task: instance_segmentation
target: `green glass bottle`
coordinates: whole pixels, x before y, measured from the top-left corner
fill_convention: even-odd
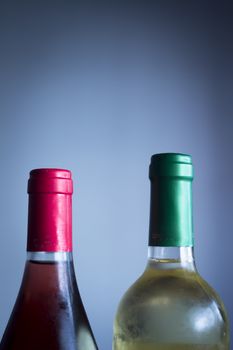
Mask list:
[[[149,235],[148,262],[145,270],[141,277],[132,285],[122,298],[115,318],[114,329],[113,350],[229,350],[229,325],[223,303],[215,292],[198,273],[195,266],[193,251],[192,189],[193,171],[192,161],[189,155],[168,153],[152,155],[150,168],[151,194],[150,229]]]

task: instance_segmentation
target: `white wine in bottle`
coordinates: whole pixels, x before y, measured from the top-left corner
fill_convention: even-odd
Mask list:
[[[114,329],[113,350],[229,350],[229,325],[224,306],[218,295],[214,291],[198,273],[195,266],[193,251],[192,193],[193,168],[191,159],[189,155],[167,153],[152,156],[150,168],[151,194],[150,229],[149,235],[148,262],[145,270],[141,277],[132,285],[122,298],[115,318]]]

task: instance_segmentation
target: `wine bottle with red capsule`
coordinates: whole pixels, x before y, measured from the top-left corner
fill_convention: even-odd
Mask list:
[[[35,169],[30,172],[30,178],[28,184],[29,204],[27,252],[27,259],[22,282],[16,302],[7,326],[0,344],[0,350],[97,350],[97,348],[79,292],[75,276],[72,254],[72,199],[73,185],[70,171],[61,169]]]

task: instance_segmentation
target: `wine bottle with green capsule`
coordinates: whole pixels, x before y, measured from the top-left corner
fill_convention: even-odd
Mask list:
[[[149,173],[151,184],[151,201],[148,258],[146,269],[139,279],[130,287],[121,300],[115,319],[114,328],[113,350],[229,350],[229,324],[224,306],[219,296],[197,272],[194,259],[193,241],[192,194],[193,167],[190,155],[168,153],[152,155]]]

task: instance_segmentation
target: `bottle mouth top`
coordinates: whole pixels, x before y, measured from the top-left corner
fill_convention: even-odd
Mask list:
[[[28,182],[28,193],[52,193],[73,194],[73,187],[72,174],[70,170],[54,168],[41,168],[39,169],[34,169],[30,171],[30,176]]]
[[[193,169],[192,160],[191,156],[187,154],[177,153],[161,153],[152,155],[151,160],[149,171],[149,177],[151,181],[158,177],[171,177],[182,178],[191,181],[193,180]]]

